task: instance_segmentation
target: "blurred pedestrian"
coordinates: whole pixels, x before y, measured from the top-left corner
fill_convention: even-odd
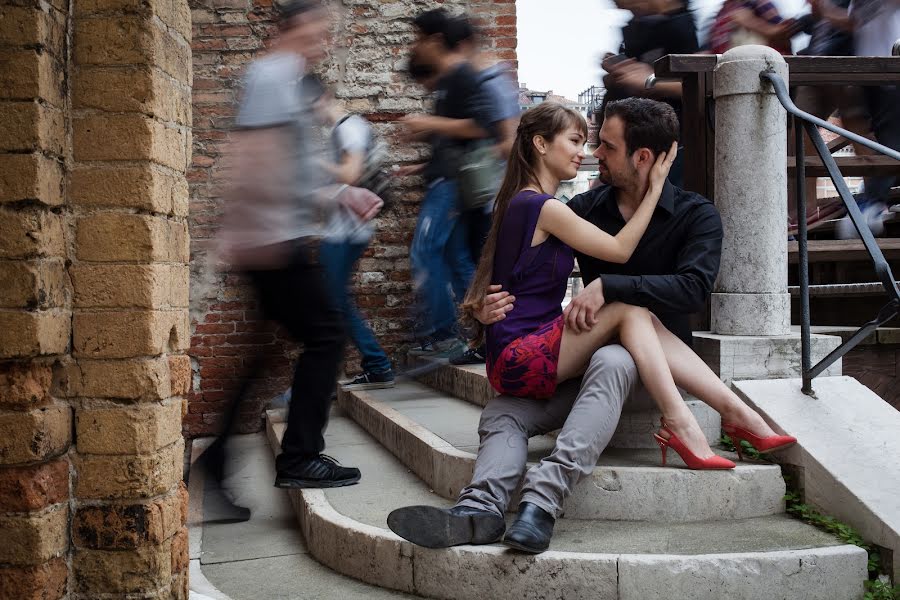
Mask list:
[[[605,107],[609,102],[634,96],[655,99],[672,105],[681,123],[682,101],[682,82],[666,81],[656,82],[648,88],[649,79],[654,73],[653,63],[661,57],[671,54],[693,54],[699,51],[697,32],[692,12],[684,0],[615,0],[618,7],[632,12],[633,17],[622,29],[623,41],[618,54],[607,56],[600,65],[608,73],[604,78],[604,84],[607,90],[599,115],[604,114]],[[669,180],[676,186],[682,186],[684,167],[684,153],[680,152],[669,174]]]
[[[410,114],[402,122],[410,138],[429,141],[432,151],[431,158],[423,170],[427,183],[427,191],[422,203],[410,253],[415,287],[420,303],[417,335],[422,341],[418,352],[457,354],[465,351],[466,345],[460,340],[456,325],[456,305],[464,295],[474,271],[465,225],[460,218],[459,171],[467,144],[471,141],[487,138],[489,129],[480,97],[478,77],[461,51],[459,41],[455,35],[452,17],[442,9],[434,9],[421,14],[414,19],[416,38],[412,50],[415,57],[436,73],[434,114]]]
[[[339,203],[334,211],[321,247],[320,258],[325,269],[330,293],[344,316],[350,338],[362,356],[361,365],[363,372],[351,380],[341,384],[346,391],[394,387],[395,379],[391,361],[377,340],[372,330],[361,316],[349,288],[354,266],[368,247],[374,234],[374,218],[384,205],[382,196],[386,195],[388,178],[382,169],[387,156],[385,147],[368,121],[359,115],[346,113],[333,95],[316,77],[306,77],[304,81],[319,120],[330,130],[331,155],[321,161],[323,168],[332,175],[337,183],[347,186],[338,197]],[[360,194],[358,188],[368,189],[372,194]]]
[[[784,19],[773,2],[766,0],[725,0],[713,23],[710,33],[710,48],[713,53],[720,54],[734,47],[754,44],[768,46],[783,54],[792,54],[791,45],[791,38],[802,30],[802,25],[798,25],[793,19]]]
[[[332,393],[344,346],[344,327],[340,312],[328,292],[318,254],[322,228],[321,215],[334,206],[334,190],[316,163],[322,152],[316,145],[313,114],[298,86],[305,72],[326,56],[330,22],[322,5],[314,0],[291,0],[279,5],[278,32],[268,52],[248,66],[232,144],[232,165],[222,237],[222,255],[232,268],[243,272],[253,285],[264,317],[279,323],[304,348],[295,367],[289,414],[281,454],[277,457],[275,486],[287,488],[332,487],[354,484],[360,480],[359,469],[343,467],[322,452]],[[224,436],[231,429],[239,400],[262,365],[259,357],[248,372],[226,417],[224,434],[209,448],[207,461],[222,468]]]

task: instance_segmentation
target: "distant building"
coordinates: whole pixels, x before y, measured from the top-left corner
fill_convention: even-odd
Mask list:
[[[534,107],[546,101],[556,102],[575,110],[586,116],[587,105],[582,102],[571,100],[563,96],[554,94],[552,90],[546,91],[540,91],[528,89],[525,83],[521,83],[519,89],[519,105],[521,110],[524,111]]]

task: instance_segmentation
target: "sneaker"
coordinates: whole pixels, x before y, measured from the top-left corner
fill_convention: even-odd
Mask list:
[[[483,347],[477,348],[470,348],[460,355],[450,358],[450,364],[459,366],[462,365],[485,364],[486,360]]]
[[[348,486],[358,483],[361,477],[360,469],[343,467],[333,458],[324,454],[317,456],[298,463],[291,472],[279,471],[276,476],[274,487],[294,489],[298,488],[330,488]]]
[[[382,373],[364,372],[351,380],[341,384],[341,389],[344,391],[390,388],[395,386],[395,377],[393,371],[387,371]]]
[[[460,346],[465,346],[464,342],[455,336],[451,336],[440,340],[430,339],[425,341],[409,350],[409,355],[426,356],[434,356],[445,357],[465,351]]]

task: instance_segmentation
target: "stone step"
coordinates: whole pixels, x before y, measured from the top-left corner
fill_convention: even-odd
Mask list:
[[[488,381],[484,365],[473,365],[457,366],[449,364],[448,359],[442,359],[408,356],[407,361],[408,366],[427,370],[416,379],[428,386],[477,406],[482,407],[497,394]],[[610,448],[657,448],[651,434],[658,430],[661,414],[655,410],[623,411],[619,425],[610,443]],[[718,414],[704,403],[686,395],[686,401],[711,444],[719,442],[721,429],[721,422]],[[430,365],[432,369],[425,369]]]
[[[735,471],[693,471],[686,469],[676,453],[669,451],[670,467],[660,467],[660,450],[634,450],[610,449],[602,454],[598,466],[589,478],[578,485],[565,506],[568,518],[668,522],[684,522],[756,517],[783,513],[785,485],[778,466],[760,462],[739,462]],[[453,500],[471,479],[479,442],[477,431],[480,411],[478,407],[416,383],[406,382],[391,389],[339,393],[338,402],[343,412],[361,426],[442,497]],[[536,436],[529,441],[529,461],[533,464],[551,452],[556,440],[552,436]],[[514,498],[511,507],[517,507],[518,501]]]
[[[695,600],[755,600],[761,598],[789,598],[793,600],[835,600],[862,599],[867,553],[854,546],[840,545],[834,538],[798,521],[780,515],[727,522],[680,524],[632,523],[559,519],[549,551],[535,556],[511,552],[501,545],[469,546],[432,550],[415,546],[388,531],[385,518],[394,508],[414,504],[449,506],[450,502],[433,493],[378,443],[348,418],[332,418],[326,436],[326,450],[344,464],[359,466],[363,474],[360,485],[326,490],[293,490],[289,491],[311,555],[339,573],[382,587],[443,600],[511,600],[553,598],[595,598],[599,600],[669,600],[680,597]],[[267,430],[274,449],[278,448],[284,425],[267,419]]]

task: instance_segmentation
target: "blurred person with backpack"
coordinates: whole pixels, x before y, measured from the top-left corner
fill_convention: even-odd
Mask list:
[[[360,353],[362,373],[341,385],[343,389],[348,391],[394,387],[395,379],[391,361],[377,340],[372,330],[360,314],[349,287],[354,265],[369,246],[375,230],[374,219],[383,207],[385,198],[389,195],[390,178],[384,168],[387,157],[387,148],[368,121],[361,116],[345,112],[332,94],[316,77],[304,77],[304,86],[320,121],[330,129],[331,157],[319,161],[323,168],[332,175],[338,184],[370,190],[372,194],[357,194],[350,188],[338,196],[339,203],[330,220],[321,246],[320,255],[330,292],[346,320],[349,336]]]
[[[461,216],[463,201],[460,188],[460,168],[464,165],[466,149],[471,141],[488,138],[490,127],[486,117],[477,74],[461,51],[453,18],[444,9],[433,9],[418,15],[413,21],[416,37],[411,50],[415,60],[434,71],[434,103],[433,114],[409,114],[401,121],[410,139],[428,141],[433,152],[425,167],[406,167],[397,174],[423,173],[427,182],[427,190],[421,205],[410,254],[415,289],[420,300],[416,335],[422,342],[413,352],[454,356],[467,350],[456,327],[456,306],[462,299],[474,273],[474,264],[468,242],[467,228]]]

